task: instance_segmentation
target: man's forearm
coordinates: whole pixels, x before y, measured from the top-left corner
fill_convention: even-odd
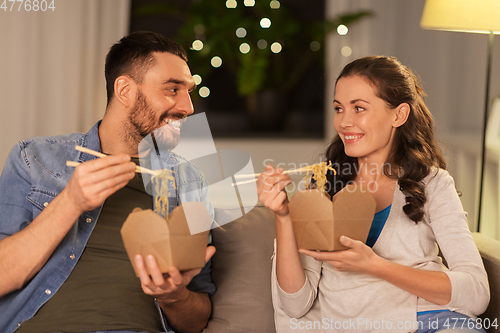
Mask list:
[[[61,193],[23,230],[0,241],[0,281],[2,282],[0,286],[0,297],[8,293],[20,288],[40,270],[52,254],[54,250],[78,218],[80,211],[69,208],[64,198],[64,194]]]
[[[206,326],[211,313],[211,303],[208,294],[188,291],[187,294],[187,298],[184,300],[171,303],[165,303],[158,301],[159,304],[166,316],[169,324],[176,332],[201,332]]]

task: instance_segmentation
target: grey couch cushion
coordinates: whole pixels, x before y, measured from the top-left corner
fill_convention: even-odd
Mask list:
[[[265,207],[257,206],[248,213],[234,221],[212,231],[213,243],[217,250],[212,260],[212,274],[213,280],[217,286],[217,292],[211,298],[213,308],[211,320],[204,332],[229,332],[233,333],[244,332],[275,332],[274,323],[274,312],[272,304],[270,283],[273,246],[273,241],[275,237],[275,226],[274,213]],[[236,210],[216,211],[215,220],[223,214],[235,214]]]

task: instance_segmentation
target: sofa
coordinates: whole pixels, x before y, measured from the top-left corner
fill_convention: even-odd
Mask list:
[[[500,241],[495,240],[478,233],[473,233],[473,236],[479,251],[482,257],[484,265],[488,275],[489,281],[491,298],[490,299],[490,303],[486,311],[479,317],[483,320],[492,321],[497,318],[497,324],[500,325],[500,245]],[[500,326],[496,329],[492,327],[487,332],[500,332]]]
[[[203,333],[275,332],[274,321],[274,313],[271,296],[271,285],[270,281],[275,230],[274,213],[265,207],[258,205],[246,214],[232,222],[213,230],[213,243],[217,250],[212,260],[213,279],[219,289],[211,298],[213,306],[212,317]],[[490,305],[481,318],[500,321],[500,242],[477,233],[473,235],[484,262],[490,280],[491,298]],[[224,210],[216,211],[216,218],[229,214],[242,214],[239,210]],[[496,332],[491,327],[487,332]]]

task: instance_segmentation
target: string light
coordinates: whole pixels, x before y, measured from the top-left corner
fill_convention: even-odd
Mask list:
[[[277,53],[281,52],[282,48],[281,44],[277,42],[274,42],[271,46],[270,48],[273,53]]]
[[[202,50],[204,45],[202,41],[200,40],[196,40],[194,41],[193,41],[192,45],[192,49],[197,50],[195,51],[199,51]]]
[[[257,43],[258,48],[260,49],[264,49],[266,48],[268,44],[266,40],[262,39],[260,39]]]
[[[194,74],[193,77],[193,79],[196,85],[197,85],[201,84],[202,80],[202,77],[200,75],[196,74]]]
[[[242,27],[241,27],[236,30],[236,36],[239,38],[244,38],[247,34],[247,30]]]
[[[244,0],[244,5],[248,7],[253,7],[255,4],[255,0]]]
[[[317,41],[312,41],[310,44],[310,49],[314,52],[319,51],[319,50],[321,46],[319,42]]]
[[[237,7],[237,3],[236,0],[227,0],[226,3],[226,7],[229,8],[235,8]]]
[[[352,53],[352,49],[348,46],[343,46],[341,50],[341,54],[345,57],[349,57]]]
[[[260,26],[263,28],[269,28],[271,26],[271,22],[269,18],[262,18],[260,22]]]
[[[222,64],[222,59],[218,56],[214,56],[211,60],[211,65],[215,68],[217,68],[221,66]]]
[[[209,96],[210,94],[210,89],[208,87],[204,86],[199,89],[199,95],[203,98],[205,98]]]
[[[240,52],[244,54],[247,54],[250,50],[250,45],[247,43],[242,43],[239,48]]]
[[[348,27],[342,24],[337,27],[337,31],[339,35],[346,35],[348,32]]]
[[[280,7],[280,2],[276,0],[272,0],[270,3],[270,8],[273,9],[279,9]]]

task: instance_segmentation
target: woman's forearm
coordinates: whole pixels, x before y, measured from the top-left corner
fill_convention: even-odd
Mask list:
[[[430,271],[409,267],[388,261],[378,256],[377,263],[373,266],[373,270],[371,270],[370,275],[376,276],[385,280],[392,284],[413,294],[435,304],[444,305],[448,304],[451,300],[451,283],[446,273],[438,271]]]
[[[298,292],[304,286],[305,280],[305,274],[301,262],[292,223],[289,214],[283,215],[276,214],[276,229],[277,239],[276,262],[276,274],[279,285],[283,291],[290,294]]]

